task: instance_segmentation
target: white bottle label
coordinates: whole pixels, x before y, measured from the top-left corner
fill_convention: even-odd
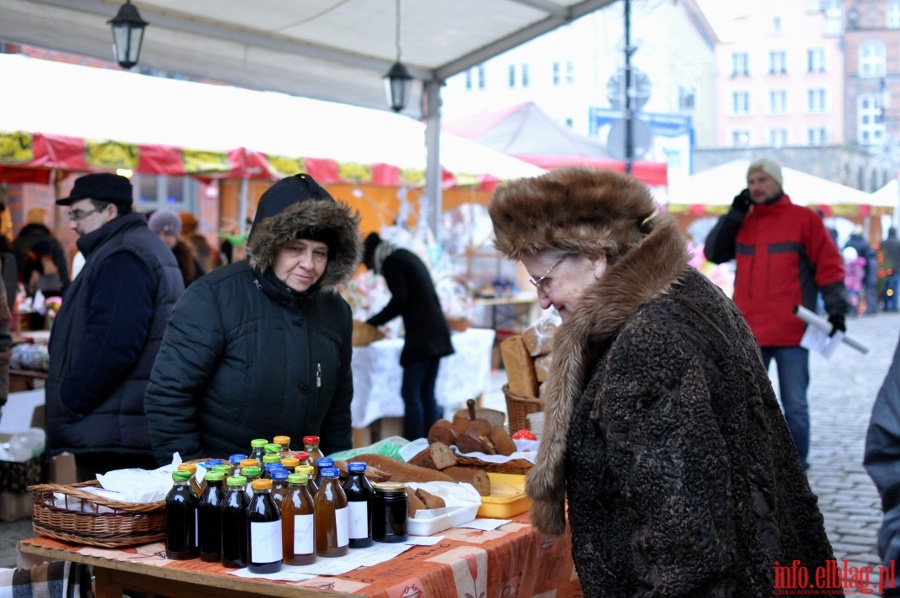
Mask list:
[[[294,515],[294,534],[293,543],[295,555],[300,555],[311,554],[315,552],[314,539],[315,539],[314,524],[314,514],[300,515]]]
[[[200,547],[199,546],[199,509],[195,509],[194,512],[194,548]]]
[[[282,528],[281,521],[275,521],[271,522],[250,522],[250,552],[253,563],[269,563],[281,560],[283,559],[282,542]]]
[[[349,525],[349,507],[343,507],[345,508],[335,509],[335,515],[336,525],[337,547],[347,546],[349,543],[348,529]]]
[[[352,501],[348,503],[349,507],[349,539],[363,539],[368,538],[368,501]]]

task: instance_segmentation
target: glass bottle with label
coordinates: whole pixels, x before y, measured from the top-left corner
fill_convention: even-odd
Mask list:
[[[245,490],[246,484],[246,478],[242,476],[233,476],[226,479],[226,494],[221,513],[222,529],[222,565],[228,567],[243,568],[247,566],[248,535],[247,510],[250,502]]]
[[[249,456],[257,461],[257,465],[261,468],[263,467],[262,458],[265,452],[264,449],[265,445],[269,443],[267,439],[261,438],[251,440],[251,452]]]
[[[321,488],[322,482],[322,469],[326,468],[330,468],[334,467],[334,460],[330,458],[321,458],[316,461],[316,485]]]
[[[339,469],[331,467],[321,469],[322,482],[315,496],[316,514],[316,552],[319,557],[339,557],[347,554],[349,541],[348,531],[349,523],[349,510],[346,496],[339,482]]]
[[[294,469],[296,473],[305,473],[308,477],[308,486],[311,494],[314,498],[318,490],[318,486],[316,483],[314,476],[314,467],[311,465],[301,465]]]
[[[363,548],[373,545],[372,530],[372,508],[373,488],[365,475],[366,463],[362,462],[351,462],[347,464],[349,476],[342,487],[347,497],[349,512],[349,527],[348,531],[350,548]]]
[[[247,511],[247,517],[249,526],[248,541],[248,568],[250,572],[260,574],[279,572],[283,563],[281,513],[271,494],[272,481],[268,479],[257,479],[252,484],[254,493]]]
[[[270,477],[273,483],[272,491],[272,495],[280,509],[282,503],[289,491],[289,484],[288,480],[290,473],[282,467],[270,470]]]
[[[205,477],[207,487],[199,501],[199,539],[201,560],[208,562],[221,562],[221,509],[225,499],[224,476],[222,472],[210,471]]]
[[[173,485],[167,495],[165,502],[166,534],[166,557],[175,560],[185,560],[199,556],[198,531],[198,511],[199,501],[190,486],[191,472],[184,470],[172,472]]]
[[[282,530],[284,565],[304,565],[314,563],[316,559],[315,530],[315,506],[314,499],[309,491],[307,474],[301,473],[297,473],[289,475],[289,491],[282,505]]]
[[[320,437],[311,435],[303,437],[304,450],[308,455],[309,463],[315,467],[316,461],[324,456],[324,455],[319,448]],[[317,467],[314,472],[315,477],[319,475]]]

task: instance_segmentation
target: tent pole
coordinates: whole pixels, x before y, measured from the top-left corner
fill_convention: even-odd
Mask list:
[[[442,172],[440,158],[440,90],[442,83],[433,79],[425,82],[423,103],[426,120],[426,183],[424,197],[429,199],[427,223],[432,230],[436,242],[440,245],[441,237],[442,189]]]
[[[239,236],[243,236],[246,231],[247,196],[248,194],[248,178],[245,177],[241,180],[240,193],[237,218],[238,222],[237,232]]]

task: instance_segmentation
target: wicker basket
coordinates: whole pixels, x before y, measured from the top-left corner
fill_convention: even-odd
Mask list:
[[[531,413],[543,411],[544,403],[543,399],[529,397],[525,397],[512,393],[509,389],[507,383],[501,387],[506,399],[509,430],[510,434],[513,434],[519,430],[524,429],[528,429],[529,425],[526,416]]]
[[[376,327],[361,321],[354,320],[352,334],[352,346],[365,346],[375,341],[385,338],[385,335]]]
[[[149,503],[126,503],[108,499],[81,489],[87,487],[99,487],[99,483],[95,480],[72,485],[46,484],[30,486],[34,498],[33,521],[33,530],[42,535],[66,542],[110,548],[148,543],[165,539],[165,501]],[[58,505],[56,495],[61,495],[63,504]]]

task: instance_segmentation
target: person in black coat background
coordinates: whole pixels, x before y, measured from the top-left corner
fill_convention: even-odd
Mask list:
[[[374,232],[365,239],[363,261],[367,268],[384,277],[391,294],[390,302],[377,314],[368,319],[367,324],[381,326],[398,316],[402,316],[405,332],[405,339],[400,361],[403,371],[401,394],[405,405],[404,437],[409,440],[425,437],[431,426],[441,417],[434,392],[440,359],[454,352],[450,337],[450,329],[442,310],[434,285],[426,265],[412,252],[395,246]]]

